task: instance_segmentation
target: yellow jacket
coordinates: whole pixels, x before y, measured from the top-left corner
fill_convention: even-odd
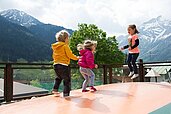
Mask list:
[[[78,58],[73,54],[68,45],[69,44],[67,44],[64,42],[57,42],[53,44],[52,43],[53,56],[52,54],[53,58],[54,64],[66,64],[66,65],[70,64],[70,59],[74,60],[78,60]]]

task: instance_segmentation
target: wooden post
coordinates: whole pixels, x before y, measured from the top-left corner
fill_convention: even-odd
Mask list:
[[[105,65],[103,65],[103,84],[107,84],[107,66]]]
[[[140,82],[144,82],[144,71],[143,60],[141,59],[139,59],[139,64],[138,62],[139,68],[139,76]]]
[[[157,82],[157,77],[155,77],[155,81]]]
[[[109,82],[111,85],[113,77],[112,76],[112,67],[109,67]]]
[[[4,71],[4,96],[5,102],[11,102],[11,101],[13,98],[13,72],[12,65],[9,63],[7,63],[5,68]]]

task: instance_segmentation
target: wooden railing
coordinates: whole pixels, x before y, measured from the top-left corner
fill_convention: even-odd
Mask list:
[[[4,69],[4,101],[7,102],[11,102],[9,101],[13,100],[13,73],[14,69],[52,69],[52,67],[53,69],[52,64],[46,63],[0,63],[1,66],[0,69]],[[22,96],[21,98],[27,98],[31,97],[33,96]],[[47,95],[45,94],[39,94],[38,96]],[[20,99],[20,98],[19,96],[18,98],[15,99]]]

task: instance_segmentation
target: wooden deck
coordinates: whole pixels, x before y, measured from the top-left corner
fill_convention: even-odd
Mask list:
[[[75,90],[71,92],[71,96],[67,98],[63,98],[61,93],[61,97],[56,97],[52,95],[37,98],[29,100],[25,100],[20,102],[14,103],[9,104],[0,106],[0,114],[147,114],[171,102],[171,87],[169,84],[151,83],[135,83],[131,82],[133,83],[128,83],[112,84],[99,86],[97,87],[98,91],[93,93],[91,92],[86,93],[82,93],[81,90]]]

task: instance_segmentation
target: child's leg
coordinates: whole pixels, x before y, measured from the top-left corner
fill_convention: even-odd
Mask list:
[[[136,61],[139,55],[139,53],[135,54],[133,54],[132,61],[133,68],[134,72],[134,75],[130,78],[133,79],[135,78],[138,77],[138,72],[137,68]]]
[[[94,86],[94,84],[95,74],[94,73],[91,69],[90,72],[91,73],[89,77],[90,79],[90,86]]]
[[[89,71],[91,75],[89,76],[90,80],[90,90],[92,91],[96,91],[96,88],[94,88],[94,84],[95,74],[94,73],[90,68]]]
[[[62,80],[62,78],[61,80],[58,76],[57,78],[56,76],[53,88],[53,91],[58,91],[60,84]]]
[[[132,57],[132,62],[134,73],[134,74],[138,74],[137,68],[136,61],[139,55],[139,53],[135,54],[133,54]]]
[[[87,84],[88,86],[89,79],[87,75],[83,75],[84,79],[85,79],[82,85],[82,90],[86,90]]]
[[[55,74],[56,72],[56,77],[54,83],[53,90],[54,92],[58,92],[59,86],[62,80],[60,70],[60,66],[59,65],[55,65],[54,68]]]
[[[82,90],[86,90],[87,84],[88,86],[89,79],[87,73],[87,68],[84,68],[80,67],[80,72],[84,78],[85,79],[82,85]]]
[[[71,85],[71,80],[70,71],[70,67],[64,67],[63,78],[64,79],[63,84],[64,84],[63,95],[65,97],[70,95]]]
[[[133,68],[131,63],[132,59],[132,54],[129,53],[128,55],[127,62],[130,72],[133,72]]]

